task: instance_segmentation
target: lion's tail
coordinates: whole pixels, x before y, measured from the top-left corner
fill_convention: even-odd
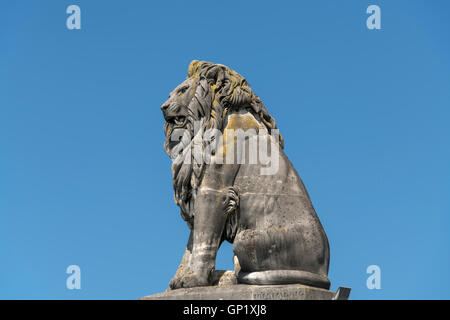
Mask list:
[[[300,270],[270,270],[266,271],[245,272],[241,271],[237,274],[238,282],[247,284],[256,285],[264,285],[287,284],[301,284],[320,288],[329,289],[330,285],[330,282],[327,276],[322,275]]]

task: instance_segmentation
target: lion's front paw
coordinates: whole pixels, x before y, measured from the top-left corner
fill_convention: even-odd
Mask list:
[[[196,274],[188,274],[181,277],[176,277],[171,280],[169,284],[169,288],[171,289],[188,288],[202,286],[206,286],[210,285],[207,276],[203,276]]]
[[[181,279],[183,278],[174,277],[176,278],[171,279],[169,283],[169,288],[172,289],[177,289],[182,287],[181,283]]]

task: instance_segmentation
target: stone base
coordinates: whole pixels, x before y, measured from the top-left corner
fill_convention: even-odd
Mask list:
[[[340,288],[337,294],[331,291],[298,284],[284,285],[256,285],[234,284],[226,286],[218,286],[200,287],[171,290],[169,289],[164,292],[144,297],[140,300],[321,300],[348,299],[349,289],[345,288]],[[339,296],[339,292],[344,294]]]

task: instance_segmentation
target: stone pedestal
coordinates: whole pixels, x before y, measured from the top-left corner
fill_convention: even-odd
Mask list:
[[[143,297],[139,300],[347,300],[351,289],[340,286],[336,293],[329,290],[298,284],[270,285],[256,285],[238,284],[234,271],[215,270],[212,275],[212,286],[181,289],[172,290],[168,289],[164,292]]]
[[[164,292],[144,297],[140,300],[319,300],[348,299],[349,289],[341,288],[337,291],[345,294],[340,296],[333,292],[328,290],[296,284],[286,285],[257,285],[235,284],[221,287],[217,286],[201,287],[183,289],[169,290],[169,289]]]

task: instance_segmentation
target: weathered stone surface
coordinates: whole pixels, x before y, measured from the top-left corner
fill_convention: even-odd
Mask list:
[[[301,285],[291,284],[293,285],[252,285],[238,284],[229,286],[221,287],[216,286],[204,287],[187,288],[172,290],[169,289],[162,293],[151,295],[141,298],[141,300],[332,300],[335,294],[334,292],[328,290]]]
[[[224,65],[201,61],[192,61],[189,67],[187,79],[174,89],[167,100],[161,107],[165,121],[164,130],[166,137],[164,148],[173,161],[172,170],[175,203],[181,208],[181,215],[191,230],[185,253],[176,274],[169,284],[172,289],[212,285],[214,281],[215,258],[220,245],[225,241],[232,243],[235,256],[235,269],[238,282],[253,285],[301,284],[319,288],[328,289],[329,246],[327,237],[303,183],[291,162],[283,151],[284,143],[275,122],[260,99],[253,91],[244,77]],[[250,295],[249,287],[244,287],[243,295]],[[251,290],[264,290],[262,286]],[[302,148],[293,141],[295,147]]]

